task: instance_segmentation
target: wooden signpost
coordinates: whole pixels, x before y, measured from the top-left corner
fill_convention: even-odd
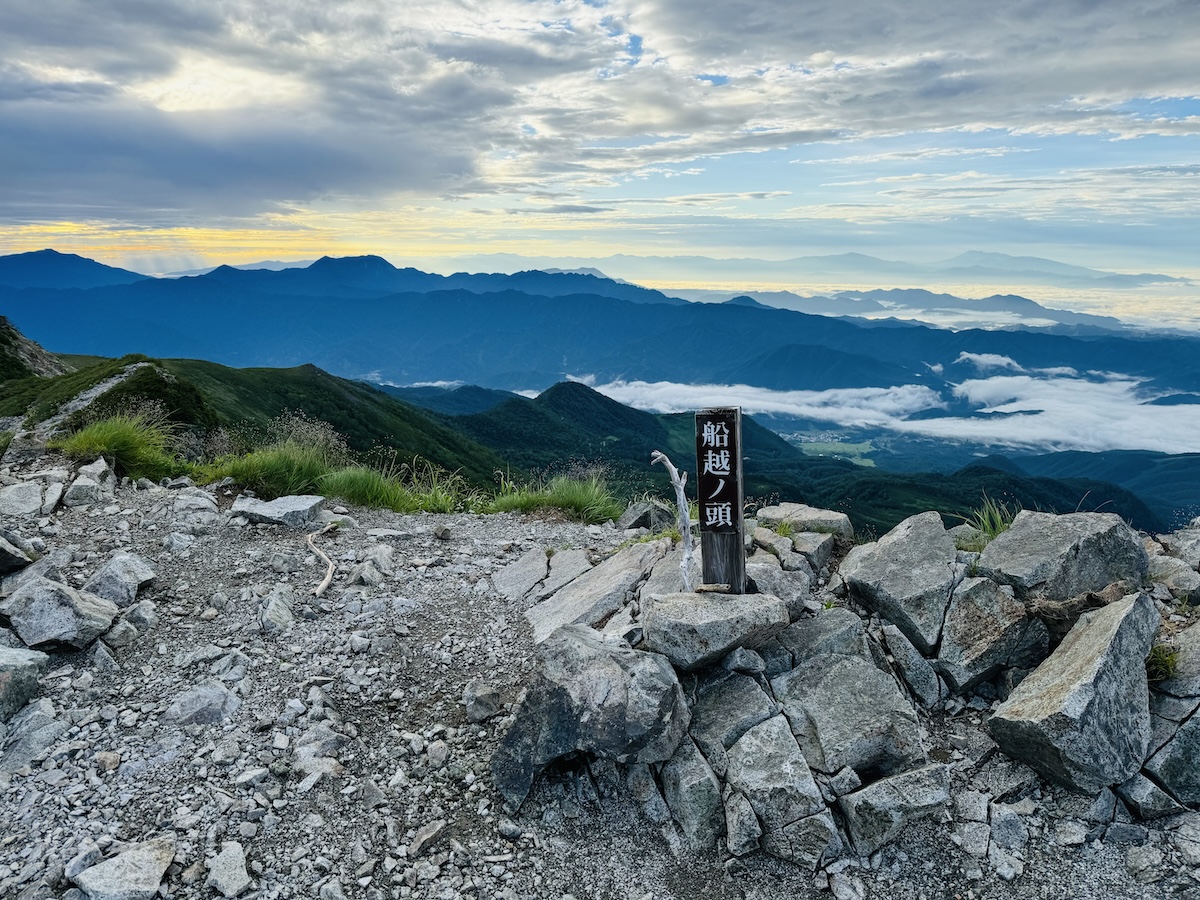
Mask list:
[[[728,585],[729,593],[745,594],[746,584],[744,538],[741,433],[741,409],[735,407],[702,409],[696,413],[697,485],[703,566],[703,584]]]

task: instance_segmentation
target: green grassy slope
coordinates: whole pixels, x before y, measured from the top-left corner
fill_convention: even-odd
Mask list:
[[[492,485],[494,472],[505,467],[505,461],[488,449],[418,410],[365,384],[338,378],[310,365],[286,369],[235,369],[200,360],[164,360],[163,365],[171,372],[197,386],[223,423],[249,422],[264,425],[271,419],[287,411],[301,411],[311,417],[326,421],[347,438],[352,449],[366,451],[380,445],[395,448],[401,459],[417,454],[449,470],[457,470],[475,484]]]

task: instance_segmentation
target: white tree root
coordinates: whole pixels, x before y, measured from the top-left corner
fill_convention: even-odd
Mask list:
[[[313,591],[314,596],[318,597],[322,596],[332,582],[335,570],[335,566],[330,557],[316,546],[314,539],[319,536],[337,528],[336,523],[331,522],[317,532],[306,535],[306,545],[327,564],[327,570],[325,576]]]
[[[666,455],[660,451],[654,450],[651,455],[651,464],[661,463],[667,470],[675,490],[678,510],[678,523],[683,549],[683,556],[680,566],[684,592],[692,592],[690,567],[692,558],[692,540],[689,505],[685,490],[687,471],[680,473]]]

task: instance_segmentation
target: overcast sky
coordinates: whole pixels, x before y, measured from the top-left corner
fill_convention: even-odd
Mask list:
[[[5,0],[0,5],[0,254],[51,246],[149,272],[207,264],[376,252],[399,264],[480,252],[601,257],[616,253],[769,258],[854,251],[924,263],[973,249],[1042,256],[1113,270],[1200,274],[1200,4],[1193,0],[809,0],[349,0]]]

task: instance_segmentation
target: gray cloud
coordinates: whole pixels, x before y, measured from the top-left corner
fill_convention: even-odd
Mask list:
[[[185,0],[7,0],[0,13],[0,132],[2,215],[10,219],[52,218],[69,207],[158,222],[163,210],[237,216],[275,209],[280,203],[369,202],[384,208],[388,194],[411,192],[429,197],[584,192],[712,157],[923,131],[1016,134],[1196,135],[1200,118],[1136,115],[1122,105],[1131,98],[1192,97],[1200,6],[1188,0],[1020,2],[986,13],[970,3],[809,3],[799,10],[791,0],[410,0],[404,1],[232,0],[201,4]],[[966,217],[1005,197],[1016,198],[998,214],[1018,216],[1042,186],[993,178],[966,185],[935,179],[894,187],[854,221],[882,221],[914,206]],[[1107,215],[1122,215],[1123,189],[1161,178],[1162,189],[1139,195],[1137,214],[1195,206],[1188,172],[1165,162],[1162,170],[1083,175],[1078,183]],[[1017,151],[1003,140],[998,148],[897,151],[892,161],[1004,156]],[[850,215],[850,209],[816,202],[814,219]],[[1044,207],[1063,200],[1067,188],[1046,184]],[[604,204],[570,203],[589,213]]]

